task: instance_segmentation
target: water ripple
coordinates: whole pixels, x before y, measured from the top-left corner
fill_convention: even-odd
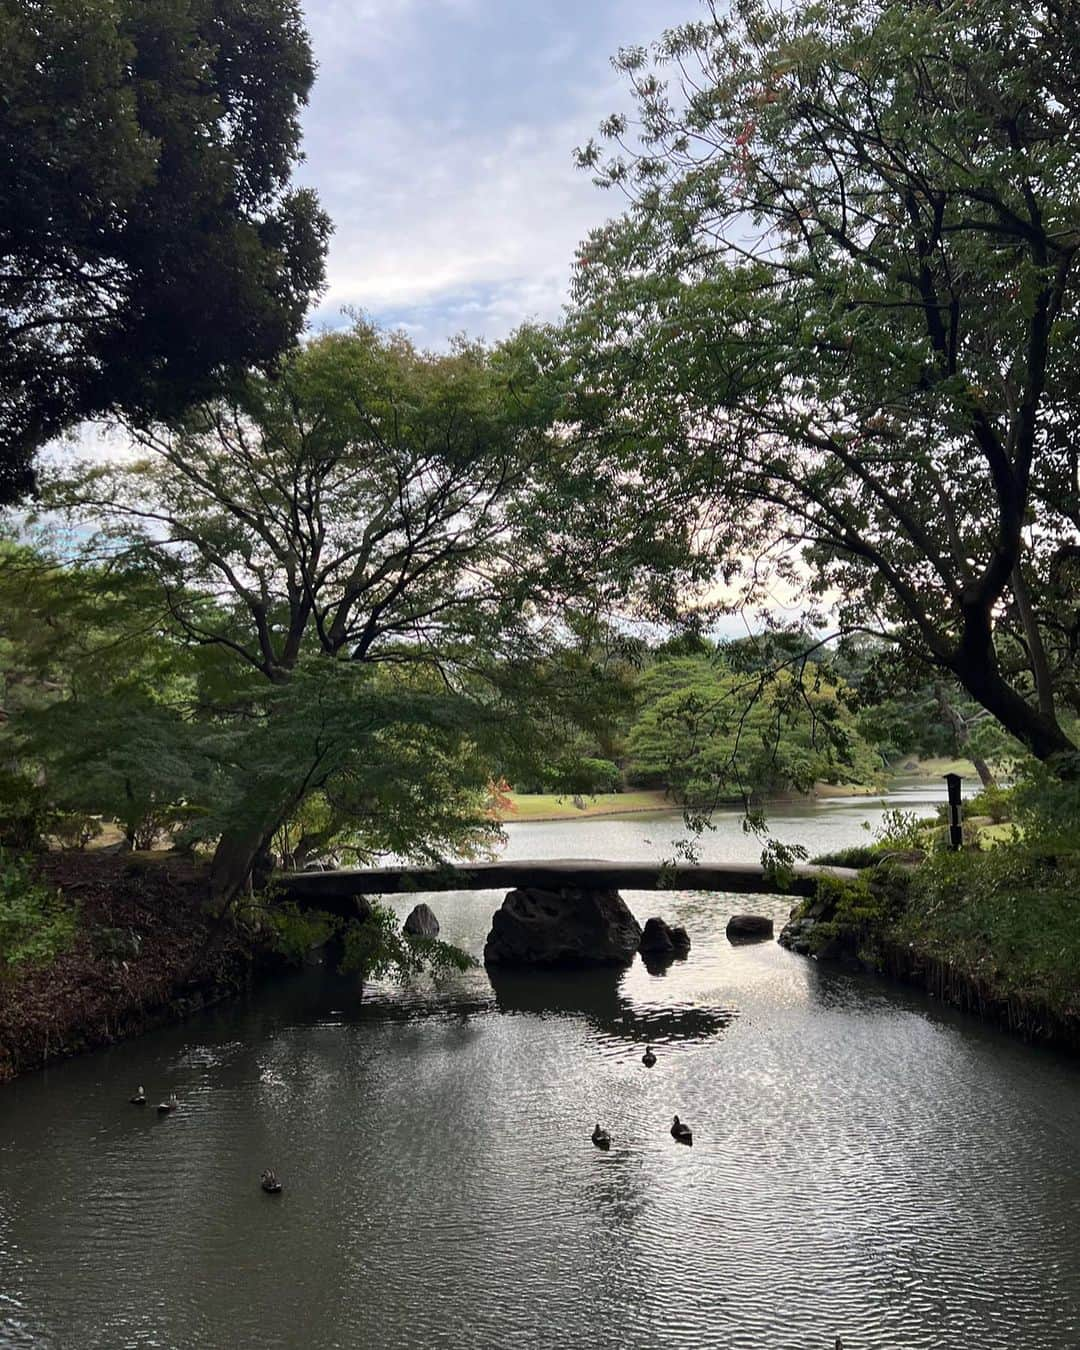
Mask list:
[[[7,1350],[341,1346],[627,1350],[830,1350],[839,1334],[847,1350],[1074,1350],[1080,1342],[1080,1184],[1073,1154],[1080,1131],[1080,1068],[1022,1047],[918,998],[796,959],[773,945],[733,949],[723,938],[728,906],[695,898],[692,956],[657,975],[643,968],[573,977],[469,974],[445,985],[365,989],[318,968],[234,1006],[18,1082],[0,1096],[0,1346]],[[445,933],[477,951],[493,901],[481,895],[446,910]],[[155,1101],[175,1089],[182,1109],[168,1118],[126,1102],[139,1081]],[[668,1132],[676,1112],[693,1126],[693,1147],[677,1145]],[[262,1194],[257,1177],[272,1165],[286,1184],[282,1196]],[[597,1120],[614,1136],[608,1153],[589,1141]],[[674,896],[664,917],[686,922],[686,898]],[[643,1042],[656,1046],[656,1068],[641,1065]]]

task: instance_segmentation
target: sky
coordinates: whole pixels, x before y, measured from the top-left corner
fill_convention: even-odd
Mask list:
[[[612,112],[632,109],[625,81],[610,65],[619,47],[653,42],[667,27],[701,16],[701,0],[306,0],[305,15],[318,69],[304,121],[304,161],[294,178],[316,189],[335,226],[328,259],[328,288],[310,316],[313,329],[347,325],[346,307],[362,311],[387,328],[402,328],[421,346],[439,350],[458,332],[495,342],[527,319],[556,320],[566,299],[576,249],[590,229],[621,210],[622,197],[599,188],[574,163],[573,154]],[[83,454],[115,456],[124,446],[97,427],[86,427],[81,438]],[[743,620],[733,619],[723,626],[741,633]],[[788,596],[773,597],[784,608]]]
[[[308,0],[304,10],[319,71],[304,121],[306,159],[296,178],[317,189],[336,226],[328,261],[328,289],[311,317],[315,328],[344,324],[343,307],[356,307],[387,327],[404,328],[419,345],[438,349],[456,332],[496,341],[526,319],[557,319],[565,299],[576,247],[591,227],[620,211],[621,199],[598,188],[573,162],[573,150],[594,134],[602,117],[630,105],[624,81],[609,63],[620,46],[649,43],[667,27],[700,15],[698,0]]]

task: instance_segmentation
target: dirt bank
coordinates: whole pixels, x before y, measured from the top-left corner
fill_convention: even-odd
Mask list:
[[[52,1060],[114,1042],[184,1016],[245,988],[263,954],[250,936],[233,925],[213,926],[203,906],[207,888],[201,870],[185,859],[85,851],[49,854],[40,862],[43,876],[80,907],[74,946],[47,967],[23,968],[0,982],[0,1082]]]

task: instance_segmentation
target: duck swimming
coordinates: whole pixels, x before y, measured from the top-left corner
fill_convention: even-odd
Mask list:
[[[611,1142],[611,1136],[607,1131],[602,1129],[599,1123],[597,1123],[592,1134],[591,1139],[595,1146],[602,1149],[606,1149],[610,1148]]]
[[[683,1122],[681,1122],[679,1117],[675,1114],[670,1132],[673,1138],[680,1142],[691,1145],[693,1137],[691,1128]]]
[[[135,1094],[129,1100],[131,1104],[140,1105],[145,1105],[147,1101],[143,1085],[139,1085]]]
[[[265,1192],[273,1194],[282,1192],[282,1183],[277,1177],[273,1169],[268,1168],[263,1170],[260,1180],[261,1187]]]
[[[165,1114],[173,1112],[178,1109],[179,1103],[174,1093],[168,1101],[159,1103],[157,1107],[158,1114]]]
[[[652,1067],[656,1062],[656,1056],[648,1045],[645,1053],[642,1057],[642,1063],[647,1067]]]

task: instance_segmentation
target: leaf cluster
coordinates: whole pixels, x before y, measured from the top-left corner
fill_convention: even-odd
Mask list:
[[[5,90],[0,108],[0,377],[0,501],[11,500],[31,486],[30,455],[43,444],[87,417],[119,413],[139,420],[174,415],[255,365],[265,366],[296,340],[311,298],[321,287],[329,223],[311,191],[289,189],[289,176],[299,158],[300,114],[315,72],[298,5],[291,0],[1,0],[0,47],[5,57]]]
[[[74,940],[78,914],[77,908],[39,878],[32,865],[25,857],[0,847],[0,979],[19,965],[45,964],[70,947]]]
[[[340,968],[345,973],[355,972],[365,980],[386,978],[391,975],[403,981],[425,972],[437,977],[453,971],[462,972],[476,966],[475,960],[459,948],[435,938],[407,935],[400,929],[394,912],[387,906],[375,903],[370,917],[363,922],[350,924],[344,931],[344,953]]]

